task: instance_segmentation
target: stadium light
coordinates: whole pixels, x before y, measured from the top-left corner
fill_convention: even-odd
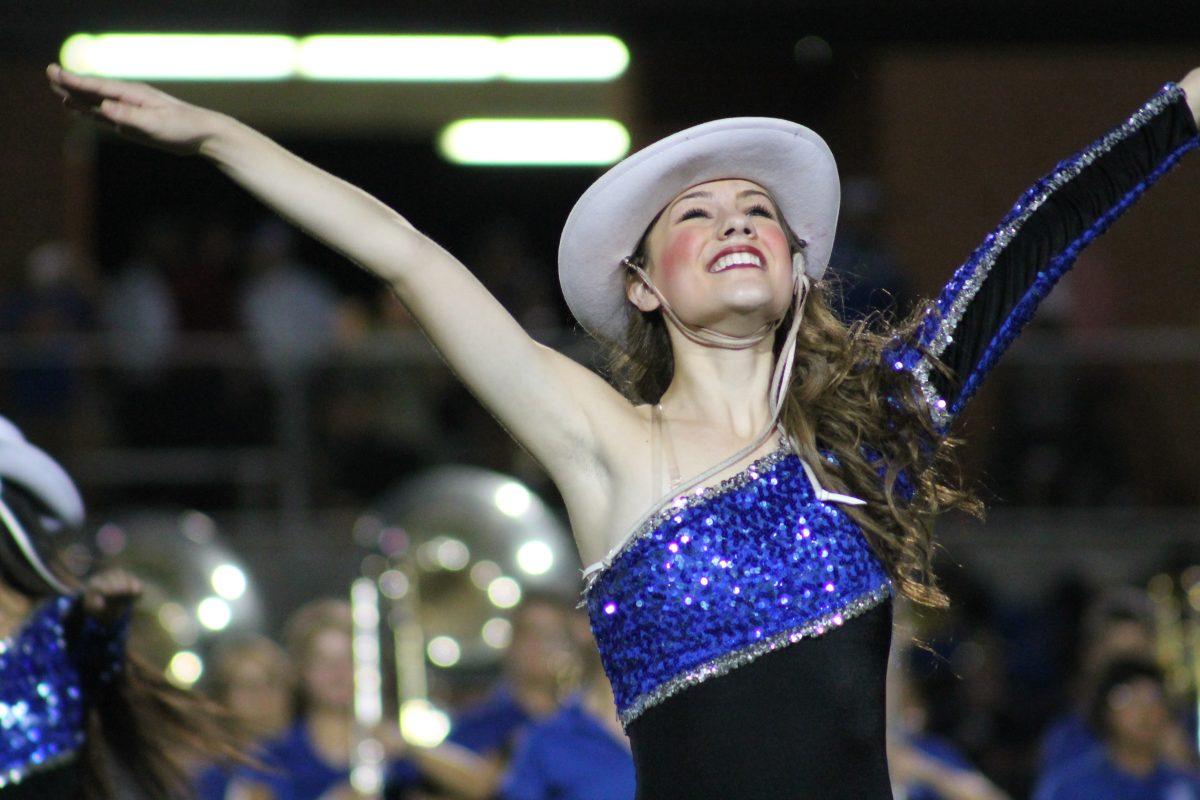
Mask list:
[[[522,82],[593,82],[614,80],[623,74],[629,63],[629,52],[622,40],[606,35],[517,36],[401,35],[343,35],[327,34],[298,37],[271,34],[123,33],[76,34],[68,38],[60,50],[60,62],[69,70],[108,77],[167,80],[275,80],[437,82],[517,81]]]
[[[438,145],[443,156],[454,163],[476,165],[522,165],[537,166],[606,165],[614,163],[628,152],[630,140],[627,130],[618,121],[606,119],[465,119],[450,124],[439,134]]]

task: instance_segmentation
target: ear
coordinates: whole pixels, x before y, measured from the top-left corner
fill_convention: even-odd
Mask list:
[[[660,308],[661,303],[657,296],[650,290],[641,276],[635,274],[633,278],[627,282],[626,293],[629,300],[635,307],[644,312],[649,312]]]

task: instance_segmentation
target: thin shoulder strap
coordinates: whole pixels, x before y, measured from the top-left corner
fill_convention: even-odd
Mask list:
[[[670,432],[669,424],[665,416],[662,412],[661,406],[659,406],[659,417],[662,428],[662,440],[665,446],[667,458],[667,464],[669,472],[669,490],[674,490],[682,481],[673,444],[673,439]]]
[[[655,500],[663,496],[661,480],[663,450],[666,454],[669,482],[667,489],[669,492],[681,483],[681,477],[668,425],[661,405],[656,403],[651,408],[651,421],[652,495]]]

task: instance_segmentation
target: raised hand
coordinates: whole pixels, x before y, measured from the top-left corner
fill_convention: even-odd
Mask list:
[[[57,64],[50,64],[46,71],[52,90],[62,99],[64,106],[95,121],[133,141],[181,155],[195,154],[215,130],[221,114],[186,103],[146,84],[79,75],[67,71]]]
[[[83,597],[83,610],[90,616],[105,624],[112,624],[118,621],[141,595],[143,591],[142,583],[130,573],[122,569],[109,569],[90,578],[86,585]]]

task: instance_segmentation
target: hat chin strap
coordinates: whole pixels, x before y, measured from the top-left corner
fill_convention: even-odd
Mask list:
[[[791,376],[797,337],[805,303],[811,287],[811,281],[803,272],[801,259],[793,258],[793,310],[792,321],[772,373],[770,396],[772,415],[771,420],[754,442],[713,467],[672,489],[671,496],[677,496],[731,465],[738,462],[755,451],[777,430],[783,435],[788,436],[780,418]],[[678,317],[643,268],[631,259],[627,258],[622,262],[636,272],[650,290],[659,300],[664,313],[680,332],[693,341],[726,349],[746,349],[759,343],[776,331],[783,321],[782,317],[763,326],[749,336],[737,337],[687,323]],[[833,496],[818,485],[810,472],[814,489],[819,495]]]

